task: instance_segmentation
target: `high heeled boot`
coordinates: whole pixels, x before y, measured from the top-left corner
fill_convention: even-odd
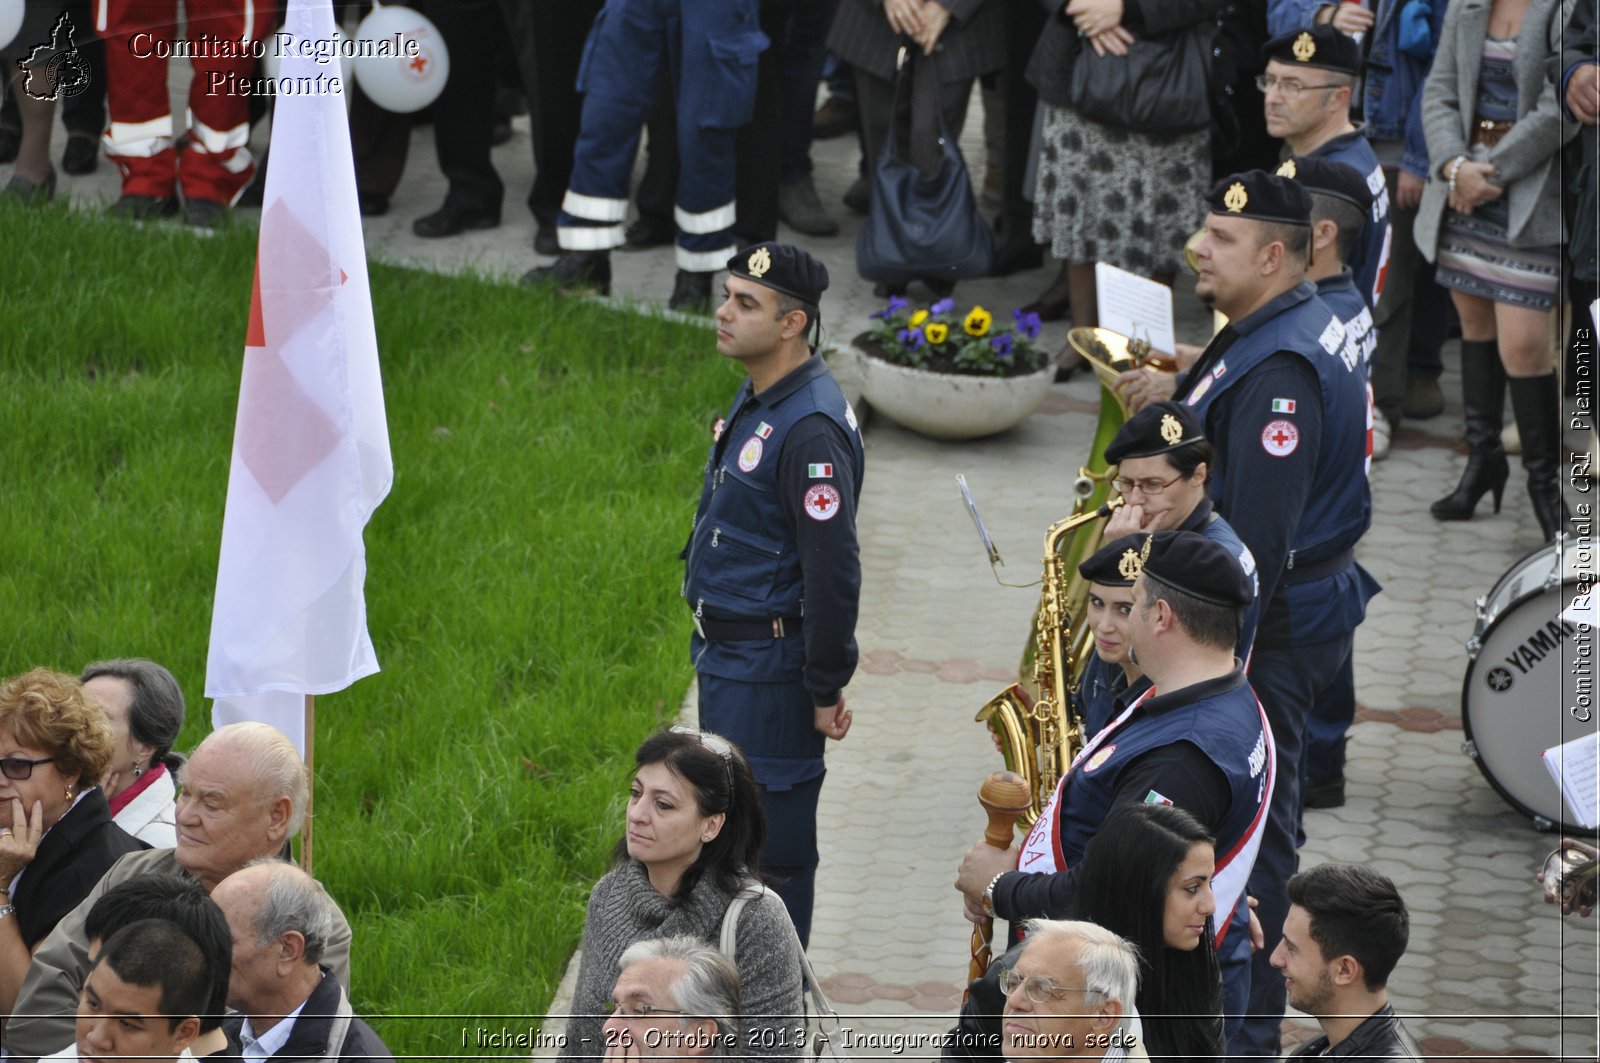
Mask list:
[[[1513,412],[1523,444],[1522,460],[1527,476],[1527,485],[1533,511],[1545,540],[1550,541],[1567,526],[1570,514],[1561,493],[1561,465],[1562,453],[1558,386],[1554,372],[1542,376],[1527,378],[1512,378],[1510,382]]]
[[[1431,514],[1440,521],[1471,520],[1477,503],[1486,492],[1493,492],[1494,512],[1499,513],[1510,468],[1500,440],[1502,425],[1506,378],[1495,341],[1464,341],[1461,346],[1463,407],[1466,440],[1469,448],[1467,465],[1454,491],[1431,505]]]

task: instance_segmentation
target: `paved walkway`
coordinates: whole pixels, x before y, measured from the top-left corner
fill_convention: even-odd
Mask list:
[[[974,793],[983,776],[1002,765],[972,714],[1013,676],[1038,592],[999,587],[991,576],[953,482],[966,475],[1016,583],[1036,579],[1043,529],[1067,511],[1070,480],[1086,456],[1097,407],[1096,384],[1082,377],[1055,389],[1038,414],[1005,436],[958,445],[927,441],[880,417],[866,426],[869,469],[860,515],[865,575],[860,628],[861,667],[847,694],[857,716],[849,740],[832,748],[821,812],[822,860],[812,954],[831,996],[855,1031],[930,1035],[946,1027],[966,969],[968,928],[951,884],[959,857],[985,823]],[[1452,344],[1445,415],[1401,431],[1389,460],[1372,468],[1375,524],[1358,549],[1361,560],[1384,585],[1357,637],[1357,692],[1363,709],[1350,737],[1349,802],[1342,809],[1309,813],[1303,864],[1335,860],[1364,862],[1396,879],[1412,911],[1412,942],[1390,985],[1397,1006],[1432,1057],[1514,1054],[1578,1060],[1596,1058],[1597,921],[1564,920],[1541,902],[1531,874],[1554,842],[1501,800],[1462,751],[1461,693],[1476,599],[1540,539],[1516,471],[1502,514],[1455,525],[1434,523],[1426,505],[1453,485],[1462,463],[1454,444],[1461,416]],[[388,216],[364,223],[373,258],[445,271],[474,270],[511,279],[533,264],[530,223],[520,201],[533,176],[525,119],[518,119],[515,137],[494,154],[509,190],[505,225],[494,231],[433,243],[412,238],[409,222],[443,201],[428,128],[416,130],[408,175]],[[838,238],[800,240],[828,263],[835,284],[823,303],[833,336],[847,340],[878,305],[853,270],[854,223]],[[624,299],[663,300],[674,277],[670,248],[615,256],[617,294]],[[1041,291],[1050,277],[1038,270],[1006,281],[963,282],[957,295],[1003,313]],[[854,172],[854,141],[817,144],[818,185],[833,206]],[[91,178],[62,178],[62,192],[86,207],[115,198],[115,176],[104,166]],[[1206,317],[1180,284],[1180,332],[1203,341]],[[983,156],[977,107],[962,146],[977,173]],[[1527,705],[1530,727],[1559,707]],[[1291,1015],[1291,1037],[1304,1037],[1314,1024]],[[896,1053],[856,1048],[855,1059]],[[1044,337],[1059,344],[1060,325]]]

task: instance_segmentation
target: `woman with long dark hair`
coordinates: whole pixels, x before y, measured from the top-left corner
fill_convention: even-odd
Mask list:
[[[1173,806],[1135,803],[1114,810],[1088,846],[1076,873],[1076,891],[1067,917],[1095,922],[1136,944],[1141,956],[1139,989],[1136,998],[1146,1048],[1153,1061],[1216,1057],[1224,1055],[1221,979],[1212,920],[1216,907],[1211,888],[1215,839],[1192,815]]]
[[[598,882],[590,895],[582,944],[582,957],[561,1059],[600,1058],[606,1049],[602,1027],[623,951],[637,941],[687,934],[718,945],[729,906],[742,891],[751,897],[738,914],[733,958],[739,970],[743,1005],[742,1044],[728,1047],[727,1055],[797,1060],[804,1040],[795,1033],[802,1011],[800,943],[784,906],[775,893],[760,888],[759,854],[767,831],[757,786],[747,761],[737,748],[720,736],[683,726],[652,734],[639,748],[627,809],[626,832],[618,844],[612,868]]]

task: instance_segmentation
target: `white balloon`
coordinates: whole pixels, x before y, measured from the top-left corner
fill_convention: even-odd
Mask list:
[[[288,41],[287,33],[276,33],[261,41],[263,52],[261,62],[263,75],[276,81],[280,74],[282,59],[279,48]],[[353,75],[354,59],[346,53],[347,35],[335,26],[335,36],[339,49],[339,69],[343,87],[343,93],[348,99]],[[316,73],[330,73],[331,62],[316,66]],[[0,0],[1,5],[7,0]]]
[[[20,29],[24,15],[24,0],[0,0],[0,50],[10,45]]]
[[[362,54],[354,60],[354,75],[362,90],[379,106],[396,113],[413,113],[431,104],[443,90],[449,74],[449,58],[444,39],[435,25],[420,13],[406,7],[377,5],[359,25],[356,32]],[[365,54],[375,50],[380,41],[386,45],[387,54],[382,56]]]

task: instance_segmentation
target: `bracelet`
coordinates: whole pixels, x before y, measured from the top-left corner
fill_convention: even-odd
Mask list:
[[[1466,160],[1466,155],[1458,155],[1452,162],[1447,172],[1448,190],[1449,195],[1454,196],[1456,193],[1457,175],[1461,167]]]
[[[1007,872],[1003,871],[994,876],[987,885],[982,895],[982,907],[991,919],[995,916],[993,901],[993,891],[1000,878]]]
[[[11,903],[0,905],[0,918],[4,918],[5,916],[14,914],[16,910],[15,906]]]

